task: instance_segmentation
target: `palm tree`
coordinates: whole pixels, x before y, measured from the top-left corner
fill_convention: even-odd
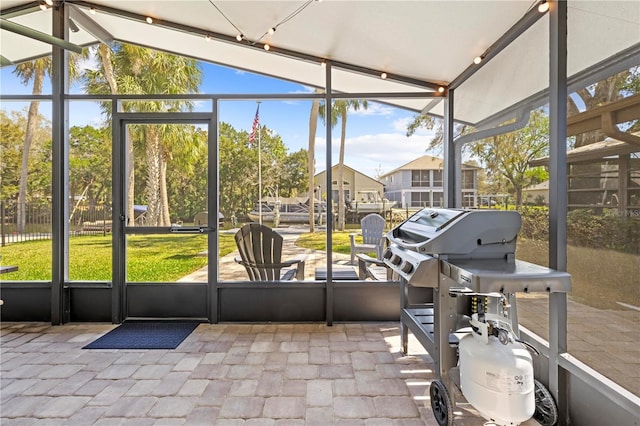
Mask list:
[[[37,100],[32,100],[29,105],[22,157],[19,186],[17,217],[17,232],[23,232],[26,224],[26,206],[29,156],[32,143],[38,126],[39,108],[40,102]],[[51,73],[52,59],[50,56],[27,62],[16,65],[13,73],[18,76],[22,83],[27,86],[33,80],[32,95],[41,95],[45,76]],[[78,77],[77,66],[78,61],[81,56],[76,54],[69,54],[69,78],[71,82]],[[84,52],[82,56],[87,56]]]
[[[86,74],[86,86],[89,93],[136,94],[177,94],[196,93],[202,77],[200,68],[195,60],[136,46],[123,44],[114,46],[112,55],[105,46],[98,49],[100,69]],[[132,126],[131,132],[127,134],[128,216],[130,222],[133,218],[134,188],[133,160],[134,156],[134,141],[140,141],[145,147],[146,178],[147,224],[152,225],[167,226],[171,224],[166,181],[167,160],[173,157],[171,153],[183,141],[177,128],[182,126],[168,125],[150,125],[141,127]],[[124,111],[155,112],[172,112],[193,109],[193,103],[186,101],[145,101],[124,102],[122,107]],[[107,117],[111,115],[111,103],[104,103],[103,110]]]
[[[26,206],[28,171],[28,163],[30,150],[34,135],[38,126],[39,101],[35,100],[30,102],[27,119],[27,125],[25,133],[25,138],[23,147],[21,169],[20,174],[17,213],[17,231],[20,233],[24,232],[26,221]],[[33,80],[32,95],[40,95],[42,91],[45,74],[50,73],[51,67],[51,56],[33,61],[20,64],[15,67],[14,72],[20,79],[23,84],[27,85]]]
[[[314,192],[315,188],[314,178],[315,170],[315,141],[320,102],[317,98],[312,101],[309,122],[308,158],[309,179],[308,182],[309,204],[309,220],[310,232],[315,232],[315,225],[314,221],[315,217],[315,196]],[[321,89],[316,89],[314,93],[320,93]]]
[[[345,144],[346,136],[347,116],[349,110],[357,111],[361,107],[366,110],[369,103],[365,100],[338,100],[333,102],[332,109],[332,120],[331,127],[333,128],[340,117],[341,125],[341,141],[340,146],[338,167],[337,171],[338,193],[338,219],[337,230],[345,230],[345,208],[346,204],[344,190],[344,166]],[[324,109],[320,108],[320,114],[321,118],[325,119]]]

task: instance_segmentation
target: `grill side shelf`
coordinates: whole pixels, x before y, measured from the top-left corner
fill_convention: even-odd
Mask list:
[[[571,288],[570,273],[555,270],[520,260],[510,261],[503,259],[471,259],[469,260],[458,260],[442,261],[442,272],[459,285],[469,288],[472,292],[481,293],[491,293],[495,292],[504,293],[527,292],[568,292]]]

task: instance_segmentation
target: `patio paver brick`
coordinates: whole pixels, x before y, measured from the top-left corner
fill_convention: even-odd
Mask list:
[[[188,337],[189,341],[174,350],[82,350],[83,345],[114,327],[97,324],[31,327],[20,324],[0,324],[3,337],[0,391],[2,405],[0,424],[4,425],[154,425],[189,425],[358,426],[411,426],[436,424],[424,395],[434,375],[433,362],[427,355],[412,351],[415,355],[403,356],[399,351],[399,328],[397,324],[336,324],[331,327],[321,324],[202,324]],[[456,426],[480,426],[485,422],[462,408],[456,418]],[[53,347],[46,355],[26,352],[45,342]],[[35,337],[11,336],[14,327],[24,334],[27,329],[37,330]],[[69,363],[62,363],[50,354],[58,354]],[[4,347],[5,337],[15,346]],[[207,354],[206,347],[216,350]]]

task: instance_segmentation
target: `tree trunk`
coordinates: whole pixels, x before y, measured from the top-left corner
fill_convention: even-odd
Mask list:
[[[29,107],[27,121],[27,125],[22,155],[22,159],[19,186],[17,217],[17,229],[18,233],[24,233],[26,224],[26,208],[28,173],[28,163],[31,145],[37,128],[39,109],[39,101],[32,101]],[[34,95],[40,95],[42,91],[45,69],[44,64],[40,61],[35,61],[34,82],[32,93]]]
[[[171,226],[171,221],[170,216],[168,194],[166,182],[166,178],[167,164],[166,156],[161,157],[160,178],[160,185],[161,207],[162,211],[161,220],[162,226]]]
[[[126,209],[127,225],[133,226],[135,217],[134,209],[135,185],[134,162],[134,155],[132,139],[129,129],[127,127],[125,134],[126,142],[126,168],[127,190],[127,204]],[[112,94],[118,94],[118,87],[111,60],[111,51],[109,47],[103,43],[98,46],[98,51],[104,71],[104,75],[111,90]]]
[[[309,172],[308,179],[309,207],[309,229],[311,233],[315,232],[315,184],[314,180],[315,168],[315,139],[316,135],[320,100],[313,100],[310,113],[309,126],[308,155],[308,168]],[[320,199],[322,194],[317,194]],[[322,213],[322,209],[320,208],[320,214]],[[316,93],[318,93],[318,89],[316,89]]]
[[[145,140],[146,138],[146,153],[147,175],[146,191],[147,207],[146,217],[148,226],[161,226],[161,216],[162,212],[161,208],[160,185],[161,163],[161,157],[160,134],[156,126],[150,124],[146,129]]]
[[[346,107],[342,114],[341,121],[342,126],[341,131],[341,141],[339,154],[338,177],[338,230],[343,231],[345,228],[345,205],[344,182],[344,167],[345,145],[346,136],[347,114],[347,107]]]

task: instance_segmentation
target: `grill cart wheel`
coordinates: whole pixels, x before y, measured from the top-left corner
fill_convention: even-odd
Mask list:
[[[453,409],[452,402],[444,385],[440,380],[434,380],[430,386],[430,397],[432,410],[436,420],[440,426],[453,426]]]
[[[553,426],[557,423],[558,417],[558,412],[556,404],[551,394],[543,384],[537,380],[534,380],[535,410],[533,417],[541,426]]]

